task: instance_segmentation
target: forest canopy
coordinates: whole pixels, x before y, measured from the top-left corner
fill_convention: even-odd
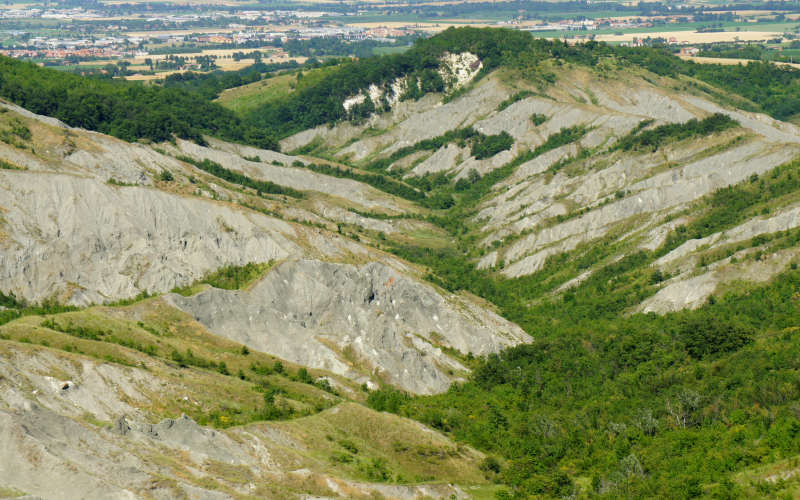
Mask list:
[[[146,139],[156,142],[171,140],[174,136],[202,143],[204,134],[269,149],[277,149],[277,144],[273,138],[262,130],[248,124],[232,112],[198,94],[179,89],[83,77],[0,56],[0,97],[7,99],[35,113],[55,117],[69,125],[105,133],[127,141]]]

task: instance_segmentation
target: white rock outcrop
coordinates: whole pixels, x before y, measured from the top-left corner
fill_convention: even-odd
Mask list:
[[[437,71],[445,84],[445,91],[449,92],[460,88],[466,85],[474,79],[483,67],[482,63],[477,56],[468,52],[461,53],[444,53],[440,59],[440,65]],[[350,112],[353,107],[362,104],[368,99],[377,107],[381,106],[384,98],[391,108],[399,103],[402,96],[408,91],[409,79],[405,75],[397,78],[390,83],[379,86],[373,83],[369,85],[367,89],[361,91],[343,100],[342,106],[346,112]]]
[[[444,81],[447,89],[458,89],[465,86],[474,79],[483,67],[483,65],[478,56],[469,52],[464,52],[460,53],[446,53],[440,58],[441,63],[438,71]]]

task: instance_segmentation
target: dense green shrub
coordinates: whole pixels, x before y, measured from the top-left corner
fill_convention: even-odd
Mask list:
[[[481,360],[466,384],[453,386],[445,395],[400,399],[382,407],[413,417],[487,452],[500,454],[509,460],[501,479],[520,496],[562,497],[573,490],[569,476],[596,477],[595,484],[622,497],[687,497],[687,483],[701,491],[769,455],[771,460],[800,453],[800,424],[790,405],[800,394],[795,359],[800,353],[800,343],[794,333],[800,317],[800,301],[792,298],[800,287],[800,273],[793,271],[763,287],[723,297],[697,311],[685,311],[662,316],[652,314],[585,316],[579,311],[583,300],[613,304],[603,295],[577,293],[574,300],[529,308],[531,314],[509,314],[534,335],[535,343],[517,346]],[[612,271],[622,278],[639,267],[634,261],[612,270],[598,283],[607,283]],[[771,436],[776,446],[763,449],[763,436]],[[524,288],[512,287],[517,294],[525,294]],[[619,292],[606,288],[606,295]]]
[[[517,496],[563,496],[573,490],[569,477],[591,477],[593,491],[620,497],[685,497],[713,490],[717,496],[737,497],[742,491],[731,480],[731,473],[759,462],[800,453],[800,439],[791,429],[800,424],[790,404],[800,395],[795,358],[799,356],[800,276],[796,266],[766,285],[716,297],[698,311],[684,311],[663,315],[629,313],[636,305],[655,292],[667,276],[651,267],[654,260],[690,237],[702,237],[763,213],[764,204],[794,196],[800,189],[800,162],[790,162],[769,173],[714,192],[697,203],[698,217],[670,235],[664,247],[654,252],[639,251],[599,268],[577,287],[554,297],[551,291],[566,279],[550,280],[556,274],[570,268],[574,275],[621,251],[613,242],[595,242],[588,248],[552,257],[540,272],[509,280],[474,268],[467,238],[452,248],[433,249],[397,245],[391,251],[429,268],[427,279],[451,291],[467,290],[497,304],[502,314],[532,334],[534,343],[518,346],[479,360],[468,383],[454,385],[446,394],[428,397],[397,398],[393,392],[374,394],[372,405],[412,417],[490,453],[501,455],[508,461],[501,478]],[[764,447],[765,435],[781,436],[787,446]],[[570,140],[582,134],[566,133],[553,140],[551,146]],[[475,180],[476,195],[486,189],[483,178]],[[776,240],[765,236],[752,244],[764,245]],[[793,234],[785,233],[786,244],[796,244]],[[462,199],[473,191],[469,188],[458,192]],[[509,175],[502,168],[488,174]],[[461,227],[454,223],[452,229],[456,235]],[[519,156],[523,162],[532,152]]]
[[[542,114],[537,113],[533,113],[530,118],[532,123],[536,126],[543,124],[548,118],[547,116]]]
[[[170,355],[171,360],[177,363],[180,367],[185,368],[191,366],[218,371],[220,371],[220,366],[215,362],[195,355],[191,349],[187,349],[185,353],[182,353],[177,350],[173,350]],[[227,367],[225,367],[225,371],[227,371]]]
[[[510,149],[514,142],[513,136],[504,131],[499,134],[489,136],[483,135],[477,140],[472,143],[471,150],[472,155],[477,159],[482,159],[489,158],[502,151]]]
[[[686,318],[680,326],[680,337],[684,343],[688,353],[695,358],[700,359],[716,354],[733,352],[752,342],[755,333],[753,329],[730,321],[710,320],[710,318],[700,316]]]
[[[391,388],[382,388],[382,389],[371,391],[368,396],[367,403],[369,407],[377,411],[398,412],[401,406],[410,400],[410,396],[406,392]]]
[[[0,307],[9,308],[19,308],[24,307],[25,303],[17,298],[13,291],[11,291],[7,294],[0,291]]]

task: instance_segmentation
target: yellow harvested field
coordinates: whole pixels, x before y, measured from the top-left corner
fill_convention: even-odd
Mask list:
[[[240,60],[217,58],[216,63],[220,69],[226,71],[235,71],[250,66],[255,62],[251,59],[244,59]],[[267,64],[274,63],[288,62],[293,60],[302,65],[307,59],[305,56],[293,57],[286,55],[263,57],[262,62]],[[127,80],[138,81],[148,81],[162,78],[171,74],[183,72],[182,71],[173,70],[156,73],[155,75],[146,75],[136,74],[125,77]],[[236,52],[247,52],[260,49],[226,49],[222,50],[209,50],[205,51],[201,54],[183,54],[183,56],[193,57],[199,55],[221,55]],[[153,56],[139,57],[129,60],[135,66],[144,66],[144,59],[149,58],[156,60],[166,59],[166,55],[155,55]]]
[[[31,8],[36,7],[40,7],[40,4],[32,2],[26,3],[23,2],[19,3],[12,3],[4,4],[0,5],[0,10],[21,9]]]
[[[202,51],[202,55],[212,55],[218,57],[222,57],[232,55],[237,52],[248,53],[255,51],[260,51],[265,56],[271,53],[270,58],[282,58],[289,59],[288,55],[281,56],[278,54],[284,54],[283,51],[271,46],[266,46],[254,49],[248,48],[224,49],[208,49]]]
[[[484,3],[486,0],[447,0],[443,1],[437,1],[423,2],[417,3],[415,1],[412,5],[417,6],[423,5],[428,6],[451,5],[455,5],[475,3]],[[513,0],[495,0],[494,4],[495,3],[501,3],[515,1]],[[386,7],[395,7],[399,4],[385,4]],[[403,3],[398,5],[411,6],[411,3]]]
[[[463,19],[442,19],[441,21],[445,23],[452,24],[467,24],[472,25],[483,24],[487,23],[487,19],[471,19],[465,18]]]
[[[718,9],[708,11],[708,13],[713,14],[720,14],[731,13],[735,15],[746,16],[759,16],[772,15],[780,13],[787,13],[790,11],[772,10],[773,11],[765,10],[758,10]]]
[[[152,2],[157,3],[173,3],[185,5],[216,5],[233,7],[237,6],[241,7],[245,7],[249,4],[242,2],[218,0],[195,0],[174,2],[173,0],[111,0],[102,2],[107,5],[118,5],[131,4],[148,3]]]
[[[134,31],[124,33],[127,36],[149,37],[159,35],[166,35],[185,36],[194,34],[213,33],[235,33],[242,30],[238,28],[223,28],[202,28],[175,30]],[[296,25],[260,25],[247,28],[255,30],[261,29],[267,31],[286,31],[290,29],[296,29]]]
[[[162,35],[168,35],[183,36],[200,33],[232,33],[240,30],[228,28],[198,28],[193,30],[164,30],[142,31],[133,31],[124,33],[126,36],[141,37],[148,37]]]
[[[700,64],[713,64],[730,65],[741,64],[745,65],[751,62],[756,62],[748,59],[724,58],[701,57],[697,56],[679,56],[681,59],[693,61]],[[772,63],[781,66],[788,66],[800,69],[800,64],[796,63],[774,62]]]
[[[116,64],[119,60],[105,59],[97,59],[99,60],[85,61],[78,62],[78,66],[100,66],[110,64]]]
[[[425,22],[421,23],[399,22],[366,22],[364,23],[349,23],[348,26],[361,27],[367,29],[375,28],[410,29],[420,30],[432,33],[439,32],[451,27],[467,26],[478,27],[499,27],[496,23],[477,22],[475,23],[466,22],[448,23],[435,23]]]
[[[173,74],[182,72],[181,71],[174,71],[166,71],[151,75],[147,75],[137,74],[126,76],[125,79],[131,81],[150,81],[160,79]]]
[[[627,33],[619,35],[598,35],[595,40],[609,42],[630,42],[635,38],[641,39],[646,37],[655,38],[675,38],[679,43],[683,42],[688,43],[704,43],[745,41],[763,41],[782,36],[781,32],[753,31],[742,31],[738,32],[732,31],[719,32],[699,33],[692,31],[668,31],[665,32]]]
[[[486,0],[451,0],[437,1],[415,2],[404,2],[388,3],[384,0],[363,0],[364,3],[369,3],[371,8],[394,8],[401,7],[424,6],[441,6],[456,5],[478,3],[485,3]],[[343,2],[336,0],[309,0],[309,3],[316,3],[323,4],[332,3],[339,4]],[[512,2],[516,0],[494,0],[494,3],[501,3]]]
[[[299,62],[304,62],[306,57],[291,57],[282,52],[277,52],[272,46],[258,49],[211,49],[196,53],[187,53],[185,54],[177,53],[173,55],[193,59],[198,56],[205,56],[212,55],[217,57],[216,63],[220,66],[236,66],[242,63],[246,66],[253,63],[253,59],[245,59],[240,61],[236,61],[232,58],[225,58],[237,52],[250,53],[254,51],[260,51],[263,55],[262,61],[266,63],[283,62],[287,62],[291,60],[296,60]],[[144,65],[147,58],[155,61],[163,60],[167,58],[167,54],[158,54],[156,55],[138,56],[127,60],[135,65]]]

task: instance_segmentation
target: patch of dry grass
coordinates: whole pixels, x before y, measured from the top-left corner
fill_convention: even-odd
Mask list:
[[[328,471],[332,474],[349,476],[359,480],[376,481],[375,472],[369,469],[376,463],[382,463],[390,482],[409,483],[429,481],[434,479],[465,484],[485,484],[484,479],[478,468],[482,455],[471,449],[457,445],[443,436],[426,428],[417,422],[390,414],[377,412],[358,404],[344,403],[313,416],[273,424],[307,447],[310,457],[328,462]]]

